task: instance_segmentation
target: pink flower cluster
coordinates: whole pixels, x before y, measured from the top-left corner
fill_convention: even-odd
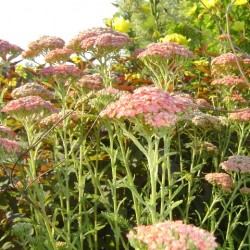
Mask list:
[[[46,62],[51,64],[56,63],[63,63],[68,61],[70,57],[74,52],[73,50],[65,48],[63,48],[59,49],[52,50],[45,56],[45,60]]]
[[[4,125],[0,125],[0,136],[5,138],[14,139],[15,139],[16,135],[9,127]]]
[[[69,118],[67,125],[71,127],[76,125],[76,123],[79,119],[79,115],[74,111],[70,110],[68,110],[63,113],[62,111],[58,113],[54,113],[44,118],[40,121],[40,125],[43,127],[50,126],[54,126],[52,125],[58,124],[56,125],[62,128],[64,126],[65,122],[63,118],[65,117]]]
[[[8,153],[18,152],[20,150],[20,146],[17,142],[13,140],[8,140],[10,139],[0,137],[0,147],[3,149]]]
[[[85,74],[77,83],[78,86],[86,88],[90,90],[99,90],[103,88],[104,88],[102,78],[100,74],[99,73],[96,73],[92,74]]]
[[[224,190],[227,192],[231,192],[231,190],[233,187],[233,181],[230,175],[226,173],[210,173],[205,175],[205,180],[212,184],[214,184],[218,185]]]
[[[230,156],[227,161],[220,163],[221,168],[228,172],[237,172],[249,174],[250,172],[250,158],[249,156],[245,156],[235,155],[234,156]]]
[[[232,113],[229,115],[229,119],[236,121],[245,122],[249,122],[250,120],[250,110],[248,107],[247,109],[237,112]]]
[[[186,48],[185,47],[174,42],[164,42],[162,43],[152,43],[147,46],[145,50],[138,54],[138,58],[142,59],[146,57],[159,56],[163,58],[167,58],[171,59],[175,57],[176,56],[178,56],[186,58],[194,58],[194,54]]]
[[[238,87],[242,88],[247,86],[247,84],[244,79],[240,78],[236,76],[231,75],[227,75],[229,76],[226,76],[222,78],[213,80],[211,83],[211,85],[225,86],[230,87],[235,86],[233,87]]]
[[[238,56],[233,53],[226,53],[214,58],[211,62],[211,74],[214,76],[228,75],[229,72],[232,73],[238,70],[237,61],[241,64],[239,65],[243,65],[244,62],[242,58]]]
[[[40,120],[45,114],[55,112],[55,109],[52,103],[48,101],[43,100],[41,97],[37,96],[28,96],[26,97],[20,98],[9,102],[5,105],[2,111],[3,112],[7,113],[14,117],[18,120],[21,120],[27,117],[29,117],[31,123],[31,120]]]
[[[17,99],[18,98],[29,96],[39,96],[44,99],[49,100],[53,99],[54,98],[54,94],[38,83],[32,82],[33,83],[28,83],[13,90],[11,94],[13,98]]]
[[[234,93],[230,96],[226,96],[223,100],[225,102],[232,102],[243,103],[247,103],[248,101],[248,100],[236,93]]]
[[[185,224],[181,221],[166,221],[164,222],[160,222],[152,225],[144,226],[139,226],[132,229],[127,235],[128,238],[132,245],[137,249],[142,249],[137,246],[142,246],[142,244],[147,247],[148,250],[170,249],[173,250],[196,249],[203,250],[212,250],[217,249],[218,245],[214,236],[205,230],[201,228],[191,225]]]
[[[5,60],[7,59],[6,55],[10,55],[14,57],[15,57],[21,54],[23,50],[23,49],[16,45],[12,44],[7,41],[0,39],[0,57],[1,57]]]
[[[141,87],[135,90],[133,94],[129,93],[126,93],[121,96],[120,99],[115,102],[108,105],[105,110],[101,111],[101,116],[106,116],[110,118],[121,119],[132,118],[143,115],[142,116],[146,124],[155,127],[168,127],[173,125],[177,121],[179,113],[187,112],[190,107],[192,108],[193,106],[185,100],[171,96],[167,93],[155,87],[149,86],[151,87],[145,86],[147,87]]]
[[[53,76],[57,77],[57,76],[65,78],[68,77],[80,77],[82,72],[81,71],[78,67],[72,65],[68,65],[64,64],[62,65],[58,65],[46,67],[40,70],[39,73],[41,75],[45,77],[53,77]]]
[[[28,44],[28,50],[24,51],[22,55],[25,58],[31,58],[36,57],[43,53],[47,53],[49,51],[59,48],[63,48],[65,44],[64,40],[60,38],[53,36],[41,36],[40,38]]]
[[[110,29],[112,28],[104,27],[106,28],[99,27],[101,28],[92,28],[85,31],[81,32],[73,39],[68,43],[67,48],[73,49],[76,52],[81,52],[91,50],[101,50],[104,54],[105,50],[107,52],[122,48],[125,46],[130,45],[132,42],[129,36],[126,34]]]

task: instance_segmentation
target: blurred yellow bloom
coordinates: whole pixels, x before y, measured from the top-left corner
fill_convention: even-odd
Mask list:
[[[159,42],[169,42],[169,41],[177,43],[181,45],[185,45],[189,43],[188,42],[191,40],[189,39],[188,39],[185,37],[179,34],[175,33],[167,35],[163,38],[158,39],[161,41]]]
[[[11,87],[15,87],[17,83],[16,78],[12,78],[9,82],[8,80],[8,86]]]
[[[202,1],[204,5],[208,8],[212,8],[215,7],[218,2],[218,0],[204,0]]]
[[[76,55],[75,55],[71,57],[71,60],[76,64],[80,63],[82,61],[80,57]]]
[[[112,26],[114,30],[125,33],[129,32],[130,28],[130,22],[121,17],[115,17],[112,22]]]
[[[243,5],[248,3],[248,0],[235,0],[233,4],[236,5]]]
[[[18,65],[15,67],[15,71],[17,74],[25,79],[27,78],[27,72],[26,74],[24,67],[22,65]]]

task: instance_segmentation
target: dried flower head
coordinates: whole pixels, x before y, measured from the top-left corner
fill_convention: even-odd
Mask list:
[[[1,137],[11,139],[15,139],[16,137],[16,136],[15,132],[12,131],[10,127],[4,125],[0,125],[0,135]]]
[[[211,105],[206,99],[200,98],[195,99],[194,101],[198,106],[205,107],[211,107]]]
[[[12,58],[16,57],[22,53],[23,49],[16,45],[12,44],[7,41],[0,39],[0,58],[1,56],[3,60],[8,60],[8,56]]]
[[[29,96],[39,96],[44,99],[46,100],[50,100],[54,98],[54,94],[38,83],[32,82],[33,83],[28,83],[13,90],[11,94],[13,98],[17,99],[18,98]]]
[[[16,141],[5,138],[0,137],[0,148],[6,153],[14,153],[19,151],[20,150],[20,146]]]
[[[238,56],[233,53],[226,53],[214,58],[211,62],[211,74],[216,77],[216,76],[220,77],[221,76],[227,75],[230,73],[237,72],[238,70],[237,60],[240,64],[241,65],[243,65],[243,61],[242,57]]]
[[[202,129],[206,130],[221,129],[221,128],[223,125],[218,117],[195,110],[191,116],[192,116],[191,121],[194,125]]]
[[[244,88],[248,86],[244,79],[240,78],[236,76],[235,76],[227,75],[229,76],[225,76],[222,78],[213,80],[211,83],[211,85],[220,86],[231,87],[240,88],[240,89]]]
[[[52,50],[45,56],[45,60],[46,62],[51,64],[56,63],[65,63],[69,60],[70,56],[75,52],[73,50],[65,48],[61,48],[63,49],[58,49]]]
[[[75,52],[79,52],[79,53],[83,52],[90,51],[94,52],[95,56],[101,56],[108,53],[119,50],[120,49],[131,44],[132,42],[128,35],[114,30],[110,28],[106,27],[105,28],[101,27],[102,28],[92,28],[85,31],[81,32],[73,39],[68,43],[67,48],[73,49]]]
[[[37,96],[28,96],[26,97],[25,97],[10,101],[10,102],[5,105],[2,111],[3,112],[7,113],[12,116],[16,119],[20,121],[21,121],[26,118],[31,122],[37,121],[39,120],[48,114],[51,113],[55,112],[55,109],[52,103],[48,101],[43,100],[41,97]]]
[[[245,156],[235,155],[234,156],[230,156],[227,161],[220,163],[221,168],[228,172],[235,172],[246,173],[250,173],[250,158],[249,156]]]
[[[33,58],[39,56],[39,55],[48,53],[49,51],[64,47],[65,43],[63,39],[53,36],[49,36],[43,35],[45,36],[42,36],[36,40],[28,44],[28,50],[23,52],[22,56],[25,58]]]
[[[245,122],[249,122],[250,120],[250,109],[248,108],[239,112],[232,113],[229,115],[229,119],[236,121]]]
[[[244,187],[239,190],[241,194],[245,195],[249,195],[250,193],[250,188],[248,187]]]
[[[205,175],[205,180],[212,184],[218,185],[224,190],[228,192],[230,192],[233,187],[233,181],[230,175],[226,173],[210,173]]]
[[[248,100],[236,93],[233,93],[230,97],[229,95],[224,98],[223,97],[223,102],[228,102],[243,103],[247,103],[248,101]]]
[[[101,112],[101,116],[106,116],[110,118],[120,119],[124,119],[138,117],[142,117],[145,123],[153,127],[168,127],[173,125],[177,121],[180,114],[184,112],[187,112],[192,105],[179,97],[175,97],[171,96],[167,93],[155,87],[142,87],[135,90],[133,94],[127,93],[123,94],[120,99],[113,103],[107,106],[106,109]]]
[[[191,225],[185,224],[181,221],[167,221],[161,222],[151,225],[145,226],[144,225],[133,228],[127,235],[128,238],[132,246],[136,249],[140,249],[144,248],[149,250],[164,249],[169,249],[173,250],[186,249],[212,250],[218,248],[218,245],[215,238],[212,234],[201,228]]]

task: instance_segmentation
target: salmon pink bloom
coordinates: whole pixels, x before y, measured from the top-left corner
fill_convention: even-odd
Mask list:
[[[205,175],[205,180],[212,184],[215,184],[221,186],[221,188],[227,192],[230,192],[233,187],[233,181],[230,175],[226,173],[209,173]]]
[[[14,153],[19,151],[20,149],[20,145],[15,141],[5,138],[0,137],[0,148],[4,150],[5,152],[10,153]]]

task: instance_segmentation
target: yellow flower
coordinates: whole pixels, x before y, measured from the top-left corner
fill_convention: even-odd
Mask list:
[[[80,57],[76,55],[75,55],[71,57],[71,60],[76,64],[81,63],[81,61],[82,61]]]
[[[24,67],[22,65],[18,65],[15,67],[15,71],[17,74],[25,79],[27,78],[27,72],[26,74]]]
[[[115,17],[113,20],[112,25],[113,29],[117,31],[125,33],[129,32],[130,28],[130,22],[121,17]]]
[[[189,39],[188,39],[185,37],[179,34],[175,33],[169,35],[167,35],[163,38],[160,38],[160,42],[169,42],[169,41],[177,43],[181,45],[185,45],[191,40]]]
[[[248,3],[248,0],[235,0],[233,4],[234,5],[243,5]]]
[[[212,8],[215,7],[218,2],[218,0],[204,0],[202,1],[204,5],[208,8]]]

